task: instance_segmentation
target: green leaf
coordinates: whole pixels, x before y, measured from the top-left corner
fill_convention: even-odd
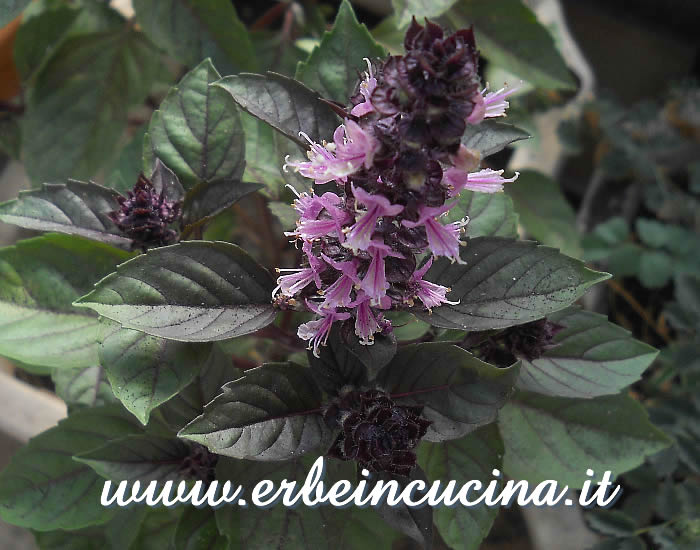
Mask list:
[[[269,72],[265,75],[251,74],[243,74],[225,77],[213,84],[226,90],[243,110],[268,124],[304,149],[308,149],[308,144],[298,133],[304,131],[314,142],[320,142],[324,139],[330,139],[338,125],[338,118],[331,108],[320,100],[319,94],[293,79]]]
[[[660,288],[666,286],[673,275],[674,268],[672,260],[668,254],[658,251],[643,251],[640,257],[639,270],[639,279],[644,286],[648,288]]]
[[[0,249],[0,354],[28,365],[71,369],[97,366],[98,318],[89,312],[74,308],[72,302],[91,288],[93,282],[113,270],[116,264],[130,258],[129,254],[103,244],[61,235],[50,234],[37,238],[21,241],[14,246]]]
[[[274,131],[269,125],[245,112],[241,112],[240,116],[244,131],[245,137],[246,162],[243,180],[265,184],[265,192],[269,197],[279,197],[280,189],[285,183],[281,173],[281,167],[284,161],[283,157],[278,154],[274,138]]]
[[[643,407],[627,395],[604,396],[593,399],[576,399],[551,397],[523,392],[518,394],[501,409],[498,422],[505,445],[504,470],[511,477],[537,483],[551,479],[579,489],[588,478],[585,471],[592,468],[599,479],[604,471],[609,470],[616,476],[634,468],[643,462],[645,458],[667,447],[671,440],[651,424]]]
[[[138,425],[118,406],[85,409],[75,413],[55,427],[33,438],[28,445],[17,452],[9,465],[0,475],[0,517],[8,523],[41,531],[48,531],[56,529],[77,529],[106,522],[116,510],[99,506],[103,480],[89,467],[73,460],[72,456],[98,447],[113,439],[124,437],[138,431]]]
[[[346,105],[358,84],[358,76],[366,65],[364,58],[374,59],[385,55],[384,49],[375,42],[365,25],[359,23],[349,2],[344,0],[341,4],[332,29],[324,33],[319,46],[315,47],[307,60],[298,65],[295,78],[318,92],[325,98]]]
[[[400,28],[407,26],[411,22],[411,18],[415,16],[418,21],[422,23],[423,18],[434,18],[440,16],[451,8],[458,0],[392,0],[392,5],[395,13],[398,18],[397,23]]]
[[[507,186],[507,192],[512,199],[516,210],[520,217],[520,221],[528,233],[543,244],[557,248],[566,255],[579,258],[583,256],[579,235],[576,229],[576,216],[574,211],[563,195],[558,184],[543,174],[528,170],[522,172],[516,182]]]
[[[430,443],[422,443],[418,450],[418,459],[430,480],[455,480],[458,487],[474,480],[480,480],[485,487],[493,478],[492,469],[501,469],[504,447],[495,425],[488,425],[477,430],[461,439],[438,444]],[[454,506],[450,507],[441,506],[434,509],[434,521],[442,537],[450,548],[462,550],[477,550],[489,531],[499,511],[498,507],[487,507],[482,505],[473,507]],[[502,486],[502,480],[498,480],[498,487]]]
[[[173,431],[177,432],[196,417],[203,413],[205,405],[221,393],[221,388],[227,383],[242,377],[243,371],[234,367],[231,360],[231,354],[224,351],[219,344],[214,344],[210,354],[194,381],[161,406],[158,411],[164,421]],[[236,343],[242,340],[237,338]]]
[[[221,394],[205,407],[204,413],[185,427],[178,435],[206,446],[213,453],[236,458],[269,461],[288,460],[317,449],[330,433],[320,413],[321,393],[309,369],[288,362],[284,363],[271,363],[246,371],[242,377],[225,385]]]
[[[16,34],[13,48],[15,66],[23,82],[27,82],[36,71],[43,65],[63,39],[79,14],[79,9],[60,0],[40,0],[32,3],[23,15],[21,24]]]
[[[468,352],[456,346],[442,343],[425,343],[405,346],[400,349],[392,361],[378,374],[377,383],[393,396],[396,401],[403,404],[423,406],[422,416],[432,422],[425,437],[429,441],[441,441],[459,438],[483,425],[493,422],[498,412],[512,393],[518,374],[518,364],[508,368],[498,368],[481,361]]]
[[[329,522],[329,516],[334,512],[326,507],[295,509],[279,504],[267,509],[253,507],[223,506],[215,510],[216,520],[220,531],[228,537],[231,549],[242,547],[248,550],[267,550],[271,548],[329,550],[338,549],[342,531],[342,523]],[[262,480],[271,480],[277,487],[283,479],[302,483],[310,467],[309,461],[291,460],[282,463],[276,462],[269,463],[221,458],[217,465],[216,476],[217,480],[228,480],[237,485],[242,485],[246,495],[250,495],[254,486]],[[350,520],[351,507],[340,511],[346,519]],[[390,530],[384,524],[384,531]]]
[[[68,179],[68,183],[43,183],[41,189],[21,191],[17,199],[0,204],[0,221],[16,225],[24,228],[41,231],[52,231],[80,236],[104,242],[128,250],[131,246],[131,239],[122,236],[120,231],[106,214],[118,209],[117,192],[91,182],[87,183]]]
[[[133,544],[137,537],[144,521],[149,512],[149,508],[142,506],[136,506],[119,510],[111,520],[104,527],[104,533],[107,540],[112,549],[127,550],[133,550]],[[104,550],[103,546],[100,550]]]
[[[382,367],[389,363],[396,353],[396,342],[394,338],[381,335],[377,335],[372,346],[361,345],[350,324],[333,326],[326,345],[321,347],[319,357],[315,357],[311,351],[307,353],[310,366],[316,380],[324,390],[332,394],[337,393],[342,387],[347,385],[360,386],[366,383],[369,379],[373,379]]]
[[[657,356],[658,350],[633,338],[627,330],[609,322],[605,316],[575,308],[570,308],[548,316],[548,320],[566,327],[554,337],[554,347],[544,352],[542,356],[532,361],[523,360],[517,387],[521,389],[546,395],[579,398],[589,398],[617,393],[640,379],[641,375]]]
[[[668,244],[673,235],[669,230],[672,226],[658,222],[659,221],[643,218],[638,218],[635,223],[636,231],[641,241],[648,246],[654,248],[660,248]]]
[[[210,508],[197,508],[187,505],[177,525],[174,537],[174,550],[226,550],[228,547],[228,542],[225,536],[219,534],[214,511]]]
[[[111,441],[102,446],[80,454],[75,457],[76,461],[86,464],[101,476],[116,483],[126,480],[132,483],[137,480],[145,484],[151,481],[179,480],[184,459],[190,455],[191,449],[186,443],[173,438],[167,438],[140,434],[129,436]]]
[[[519,0],[502,0],[497,4],[475,0],[461,0],[444,16],[453,28],[465,28],[474,25],[477,45],[482,54],[495,65],[539,87],[549,89],[575,89],[575,82],[569,73],[565,63],[555,47],[552,37],[544,26],[538,22],[534,13]]]
[[[469,223],[467,227],[467,233],[470,237],[493,236],[517,238],[518,216],[515,212],[511,198],[506,193],[482,193],[465,190],[459,194],[458,202],[449,212],[445,218],[445,223],[457,221],[469,216]]]
[[[246,195],[262,188],[260,184],[234,180],[222,180],[211,183],[202,183],[197,185],[188,193],[183,205],[183,222],[185,226],[202,223],[209,220],[230,207]]]
[[[68,39],[75,36],[112,30],[123,25],[124,21],[119,13],[107,5],[94,3],[71,3],[64,0],[33,0],[22,13],[21,24],[15,37],[13,48],[15,66],[24,84],[29,86],[35,77],[49,61],[62,44]]]
[[[483,159],[502,150],[506,147],[517,141],[528,139],[531,137],[528,132],[509,124],[486,120],[477,125],[468,125],[464,134],[461,139],[461,143],[470,150],[478,151]]]
[[[242,249],[232,244],[220,242],[186,241],[175,245],[154,249],[117,267],[117,271],[97,283],[95,290],[76,301],[76,305],[91,308],[106,317],[121,323],[124,328],[132,328],[152,335],[174,340],[198,342],[228,339],[255,331],[273,321],[276,313],[271,304],[271,292],[275,284],[268,272],[258,264]]]
[[[613,217],[597,225],[596,225],[593,231],[594,235],[599,237],[606,243],[611,245],[620,244],[628,237],[630,230],[628,223],[623,217]]]
[[[173,57],[187,66],[194,66],[204,59],[211,56],[216,66],[229,72],[235,72],[239,70],[255,70],[257,66],[256,55],[246,28],[237,16],[233,3],[216,0],[162,0],[158,2],[147,0],[134,0],[133,4],[137,20],[151,39]]]
[[[140,103],[149,92],[158,58],[150,43],[141,34],[121,23],[111,30],[68,38],[42,69],[27,99],[27,109],[22,121],[24,162],[30,177],[35,182],[53,181],[71,177],[86,179],[94,175],[111,156],[127,124],[127,110],[129,106]]]
[[[433,510],[431,506],[411,507],[402,502],[395,506],[390,506],[384,501],[376,510],[379,516],[388,524],[417,542],[419,546],[428,550],[432,548],[433,534]],[[421,480],[425,483],[426,489],[422,491],[415,491],[414,499],[420,499],[427,493],[430,483],[420,466],[416,466],[407,477],[383,472],[373,479],[380,479],[386,482],[396,481],[402,492],[411,481]]]
[[[0,0],[0,27],[3,27],[13,20],[17,16],[21,13],[28,4],[30,0]]]
[[[154,337],[139,331],[119,328],[118,324],[102,319],[105,325],[99,349],[100,364],[104,367],[116,398],[145,425],[148,421],[151,411],[177,394],[194,380],[200,368],[207,360],[211,351],[211,344],[186,343]]]
[[[407,311],[389,311],[384,313],[384,317],[392,322],[392,334],[397,341],[415,340],[426,334],[431,328],[429,324],[415,318],[415,316]]]
[[[143,170],[143,166],[144,138],[148,125],[145,124],[139,128],[128,142],[122,149],[115,161],[106,172],[107,176],[104,185],[126,195],[126,192],[132,190],[137,180],[138,176]]]
[[[134,542],[132,548],[135,550],[171,550],[178,523],[180,517],[184,511],[185,507],[171,508],[160,507],[149,510],[143,521],[137,538]]]
[[[227,94],[209,84],[218,80],[220,76],[208,58],[199,64],[183,77],[177,86],[173,87],[152,117],[148,131],[149,138],[144,144],[144,158],[157,157],[177,175],[185,189],[189,191],[202,182],[210,183],[222,180],[238,180],[242,176],[245,162],[245,141],[242,127],[235,104]]]
[[[289,231],[295,228],[298,215],[294,209],[290,204],[276,201],[267,202],[268,207],[273,215],[278,219],[283,229]]]
[[[53,371],[51,375],[55,386],[55,393],[71,407],[92,407],[105,405],[117,401],[113,393],[102,366],[94,366],[74,369],[60,369]]]
[[[431,314],[427,312],[416,312],[417,316],[435,326],[468,330],[484,330],[500,328],[521,324],[538,319],[569,306],[591,286],[610,277],[606,274],[588,269],[579,261],[560,254],[557,250],[528,241],[518,241],[494,237],[476,237],[468,240],[467,246],[461,249],[461,258],[464,264],[452,263],[443,258],[435,262],[426,274],[425,279],[452,288],[447,298],[460,303],[456,305],[445,305],[433,309]]]

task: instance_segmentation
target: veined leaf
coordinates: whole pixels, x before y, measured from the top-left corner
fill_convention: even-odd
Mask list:
[[[298,134],[303,132],[316,142],[331,139],[340,120],[330,107],[321,101],[319,94],[297,81],[269,71],[266,75],[244,73],[225,77],[212,85],[225,89],[243,110],[268,124],[306,150],[309,144]]]
[[[0,221],[29,229],[41,231],[53,231],[81,236],[114,245],[128,250],[131,245],[131,240],[123,236],[114,223],[108,218],[107,214],[119,208],[117,192],[94,183],[88,183],[69,179],[67,183],[44,183],[41,189],[22,191],[17,199],[0,204]]]
[[[371,59],[385,56],[384,49],[375,42],[365,25],[359,23],[349,2],[344,0],[341,4],[332,29],[324,33],[319,46],[315,47],[307,60],[298,65],[295,78],[321,94],[324,98],[336,101],[344,105],[348,103],[350,98],[359,82],[359,76],[363,67],[366,71],[365,57]]]
[[[68,177],[88,178],[94,175],[104,163],[110,159],[127,123],[127,110],[129,106],[140,103],[149,92],[158,57],[151,45],[142,35],[123,23],[118,23],[113,30],[68,38],[42,69],[27,100],[27,110],[22,121],[24,161],[30,178],[36,182],[61,180]]]
[[[144,142],[144,158],[158,158],[175,173],[187,191],[204,182],[211,183],[221,180],[239,180],[244,171],[245,143],[242,127],[235,104],[227,94],[209,84],[218,80],[220,76],[208,58],[190,71],[168,94],[152,117],[148,131],[149,138]]]
[[[418,459],[430,480],[441,480],[444,484],[454,479],[459,487],[473,480],[479,480],[485,487],[493,478],[492,469],[501,470],[504,447],[495,424],[480,428],[461,439],[438,444],[430,443],[422,443],[418,449]],[[478,506],[468,507],[459,506],[450,507],[442,506],[434,509],[434,521],[441,535],[449,547],[461,550],[477,550],[488,533],[499,511],[497,507]],[[502,480],[498,480],[498,487],[502,486]]]
[[[466,131],[461,139],[461,143],[468,148],[479,152],[482,158],[495,154],[511,144],[517,141],[528,139],[531,137],[526,131],[512,125],[488,120],[486,120],[477,125],[467,125]]]
[[[40,531],[49,531],[57,529],[77,529],[106,522],[116,510],[99,505],[103,481],[89,466],[73,461],[72,456],[98,447],[113,439],[121,438],[139,431],[137,423],[126,414],[120,406],[112,406],[86,409],[75,413],[55,427],[32,439],[28,445],[16,453],[10,464],[0,475],[0,515],[6,522]]]
[[[117,483],[124,480],[131,482],[138,480],[143,484],[153,481],[179,480],[184,459],[190,455],[191,449],[186,443],[173,438],[158,437],[151,435],[136,434],[108,442],[104,445],[76,456],[75,461],[89,465],[99,476]]]
[[[56,394],[71,407],[91,407],[100,406],[117,402],[102,366],[94,366],[74,369],[60,369],[53,371],[51,376],[55,386]]]
[[[563,195],[557,183],[544,175],[534,171],[528,170],[520,173],[518,180],[512,184],[506,185],[506,192],[512,199],[521,222],[530,236],[543,244],[558,248],[565,254],[574,257],[581,258],[583,253],[579,235],[576,229],[576,218],[574,210]]]
[[[425,276],[426,280],[451,288],[447,298],[453,301],[459,301],[458,305],[443,305],[432,310],[432,314],[427,312],[416,312],[417,316],[435,326],[468,330],[484,330],[500,328],[521,324],[538,319],[569,306],[591,286],[608,278],[609,274],[589,270],[579,261],[561,254],[555,249],[542,246],[530,241],[518,241],[494,237],[476,237],[468,240],[467,245],[461,249],[462,264],[452,263],[443,258],[435,262]]]
[[[221,394],[205,407],[204,413],[182,429],[178,436],[203,444],[216,454],[237,458],[266,461],[287,460],[315,450],[330,434],[320,413],[321,393],[309,370],[293,363],[270,363],[247,371],[241,378],[225,385]]]
[[[522,392],[509,401],[500,412],[498,423],[505,447],[504,470],[511,477],[537,483],[547,480],[555,480],[572,488],[580,488],[587,479],[586,470],[591,468],[599,479],[607,469],[616,476],[632,469],[641,464],[645,458],[667,447],[670,442],[667,436],[649,422],[645,409],[637,402],[625,395],[604,396],[593,399],[576,399],[552,397]]]
[[[280,190],[284,185],[285,181],[281,173],[281,168],[284,161],[284,157],[278,154],[274,138],[275,131],[268,124],[246,112],[241,112],[240,116],[245,136],[246,164],[242,180],[265,184],[265,188],[262,192],[273,198],[279,198]]]
[[[50,234],[37,238],[21,241],[15,246],[0,249],[0,354],[28,365],[70,369],[98,366],[97,347],[99,329],[97,317],[90,313],[73,307],[72,302],[90,289],[94,281],[114,270],[116,264],[129,258],[130,254],[106,245],[63,235]]]
[[[430,441],[441,441],[458,438],[496,419],[498,409],[502,407],[513,391],[518,373],[518,365],[505,369],[497,368],[481,361],[466,351],[453,345],[440,343],[423,343],[402,347],[391,362],[377,375],[377,382],[400,403],[423,406],[422,416],[432,422],[424,439]]]
[[[67,36],[76,19],[80,13],[80,9],[61,1],[40,0],[31,3],[22,15],[22,22],[16,34],[13,49],[15,67],[25,85],[31,78],[38,71]]]
[[[117,267],[117,271],[100,281],[92,292],[76,301],[76,305],[92,308],[102,315],[118,322],[125,328],[132,328],[152,335],[174,340],[198,342],[228,339],[252,332],[272,322],[276,313],[271,304],[271,292],[274,286],[271,276],[242,249],[232,244],[220,242],[187,241],[174,245],[155,249]]]
[[[486,58],[495,65],[530,82],[536,86],[549,89],[573,89],[575,84],[547,29],[538,21],[534,13],[520,0],[502,0],[496,4],[477,0],[460,0],[444,16],[453,28],[465,28],[474,25],[477,46]]]
[[[148,0],[134,0],[133,4],[137,20],[152,40],[169,54],[186,65],[193,66],[208,57],[212,58],[217,67],[228,72],[236,72],[240,70],[255,70],[257,66],[256,54],[246,28],[238,17],[233,3],[216,0],[162,0],[155,2]]]
[[[445,217],[445,223],[454,222],[468,216],[467,234],[471,237],[490,236],[517,238],[518,215],[514,210],[512,201],[509,196],[504,193],[482,193],[465,190],[459,194],[458,202],[448,213]]]
[[[151,411],[177,394],[193,381],[211,352],[211,344],[187,343],[159,338],[134,330],[120,328],[119,325],[103,318],[104,325],[99,350],[99,362],[105,369],[116,398],[145,425],[148,421]]]
[[[215,343],[207,360],[199,371],[194,381],[161,406],[158,411],[168,426],[177,432],[195,418],[203,413],[205,405],[221,393],[221,388],[227,383],[241,377],[244,372],[232,365],[230,353],[226,353],[219,344]],[[239,338],[236,342],[240,342]]]
[[[232,180],[221,180],[211,183],[202,183],[195,186],[187,196],[183,205],[183,222],[185,226],[202,222],[210,219],[230,207],[246,195],[262,188],[261,184]]]
[[[518,389],[554,396],[588,398],[617,393],[640,379],[642,372],[652,363],[659,351],[633,338],[628,331],[607,321],[605,316],[575,308],[569,308],[548,316],[548,320],[566,327],[554,337],[554,347],[544,352],[542,356],[532,361],[523,360],[518,385]]]

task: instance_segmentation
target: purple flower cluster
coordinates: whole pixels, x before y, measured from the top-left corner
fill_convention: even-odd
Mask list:
[[[181,211],[181,202],[168,200],[165,195],[165,191],[158,192],[150,180],[141,173],[133,189],[126,196],[121,196],[117,198],[120,208],[107,214],[126,237],[132,239],[132,245],[133,249],[165,246],[176,242],[178,236],[177,232],[167,227],[180,217]]]
[[[299,217],[295,231],[286,234],[301,242],[304,266],[278,278],[277,303],[303,304],[318,317],[300,326],[298,334],[318,354],[319,346],[325,344],[334,321],[354,320],[356,333],[363,344],[372,344],[376,333],[391,330],[390,322],[383,317],[384,310],[410,308],[418,302],[428,309],[450,302],[446,297],[449,289],[422,279],[435,257],[443,256],[459,263],[460,238],[469,220],[443,224],[440,220],[456,203],[455,197],[464,189],[490,193],[502,191],[504,184],[518,178],[503,178],[502,171],[478,170],[481,155],[459,143],[468,126],[504,114],[512,90],[488,93],[480,88],[477,72],[478,57],[472,30],[460,30],[446,37],[441,27],[428,21],[424,27],[413,21],[405,36],[405,56],[391,56],[375,65],[368,60],[368,70],[349,104],[344,123],[335,130],[332,142],[315,143],[303,134],[310,144],[307,161],[285,163],[316,184],[337,183],[338,193],[299,193],[294,205]],[[427,250],[433,255],[420,267],[417,261]]]

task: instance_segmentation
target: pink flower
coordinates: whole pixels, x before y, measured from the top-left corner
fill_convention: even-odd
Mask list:
[[[332,328],[333,323],[338,320],[345,320],[350,318],[350,313],[326,309],[324,310],[320,308],[314,303],[307,300],[306,304],[309,309],[319,315],[319,318],[300,325],[297,334],[301,340],[309,340],[309,349],[313,349],[313,353],[315,357],[319,357],[319,347],[326,344],[329,335]]]
[[[353,185],[352,189],[357,203],[363,204],[367,207],[366,211],[360,215],[356,222],[347,232],[347,240],[343,245],[354,250],[367,250],[370,245],[372,236],[376,227],[377,220],[383,216],[395,216],[401,212],[404,207],[400,205],[392,205],[386,197],[379,195],[372,195],[361,188]]]
[[[335,309],[338,307],[348,307],[352,304],[351,293],[355,285],[360,283],[360,279],[357,275],[357,265],[355,260],[344,262],[339,262],[332,259],[321,253],[323,260],[341,273],[340,277],[323,292],[324,300],[320,305],[320,310],[331,309]]]
[[[402,224],[407,227],[412,228],[423,225],[425,228],[429,247],[434,256],[445,256],[449,258],[453,261],[461,262],[459,254],[459,237],[463,227],[468,223],[467,219],[444,225],[437,221],[436,217],[445,213],[457,203],[455,202],[438,207],[433,207],[421,206],[419,210],[419,220],[415,222],[406,220],[402,220]]]
[[[363,116],[368,113],[374,111],[374,107],[371,102],[371,97],[377,85],[377,80],[373,75],[371,63],[368,58],[364,58],[368,66],[368,72],[365,73],[365,79],[361,82],[359,90],[365,101],[356,105],[355,105],[351,111],[352,115],[359,117]]]
[[[300,217],[297,223],[297,229],[292,232],[285,232],[285,235],[297,237],[310,241],[329,235],[336,235],[341,241],[345,238],[341,227],[352,219],[351,215],[342,208],[343,200],[333,193],[328,192],[320,196],[304,194],[300,194],[294,205]],[[323,213],[327,215],[319,219],[317,217]]]
[[[473,110],[466,121],[471,124],[478,124],[485,118],[489,118],[505,116],[505,111],[509,106],[509,102],[505,99],[520,89],[522,85],[519,85],[507,90],[506,87],[502,88],[495,92],[486,93],[488,89],[488,85],[480,93],[475,95],[472,99],[475,103]]]
[[[361,293],[361,295],[353,305],[356,307],[355,316],[355,334],[359,337],[361,345],[372,345],[374,342],[374,334],[383,331],[387,323],[381,318],[381,314],[375,314],[371,307],[370,303],[371,299],[368,295]]]
[[[371,303],[375,305],[379,304],[386,295],[386,291],[389,287],[385,273],[385,263],[384,261],[387,256],[402,258],[402,255],[391,250],[389,246],[379,241],[370,241],[368,250],[372,258],[368,269],[359,287],[371,298]]]
[[[428,270],[432,264],[433,259],[431,258],[420,268],[413,273],[409,282],[415,284],[415,295],[423,304],[428,310],[445,303],[452,305],[457,305],[460,301],[453,302],[446,299],[446,293],[450,291],[449,288],[421,279]]]
[[[278,286],[272,292],[273,300],[279,290],[283,295],[292,297],[302,290],[313,281],[319,290],[322,285],[319,274],[326,268],[325,263],[312,254],[312,244],[306,240],[303,245],[303,249],[309,261],[309,267],[305,268],[291,269],[277,269],[277,272],[289,271],[291,274],[282,276],[277,279]]]
[[[519,173],[515,171],[515,175],[511,178],[502,178],[503,170],[496,171],[489,169],[484,169],[477,172],[469,173],[454,167],[444,170],[442,182],[448,186],[450,190],[448,195],[455,196],[465,189],[478,192],[489,193],[494,193],[503,191],[503,184],[513,182],[518,178]]]
[[[310,161],[290,162],[287,157],[284,167],[291,166],[305,177],[313,179],[317,185],[336,180],[343,182],[347,181],[347,176],[353,174],[363,166],[370,167],[379,144],[376,139],[369,133],[365,131],[354,121],[346,119],[345,124],[340,126],[335,130],[332,143],[325,143],[321,145],[314,142],[304,132],[299,133],[310,143],[311,149],[306,153]]]

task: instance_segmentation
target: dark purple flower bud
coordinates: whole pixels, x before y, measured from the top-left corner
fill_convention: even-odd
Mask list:
[[[517,326],[511,327],[489,339],[479,346],[480,354],[485,361],[498,364],[503,363],[503,351],[514,357],[532,361],[540,357],[548,349],[554,346],[554,337],[566,327],[550,321],[545,318],[540,320]]]
[[[108,214],[110,218],[125,235],[133,240],[132,247],[145,249],[151,247],[158,247],[174,243],[177,239],[177,232],[167,227],[180,217],[181,209],[181,202],[165,199],[164,191],[159,193],[154,187],[150,180],[141,173],[133,190],[128,192],[127,197],[117,197],[121,208]]]
[[[193,443],[191,446],[191,453],[183,459],[179,471],[180,477],[187,479],[201,480],[208,484],[215,479],[215,468],[218,460],[218,456],[209,452],[207,448],[199,444]]]
[[[326,421],[341,428],[341,432],[329,451],[327,455],[344,460],[355,460],[362,467],[372,472],[384,471],[400,475],[407,476],[416,464],[416,456],[413,450],[425,434],[431,422],[420,417],[421,407],[407,407],[397,405],[388,394],[379,390],[369,390],[362,392],[356,391],[347,393],[323,413]]]

